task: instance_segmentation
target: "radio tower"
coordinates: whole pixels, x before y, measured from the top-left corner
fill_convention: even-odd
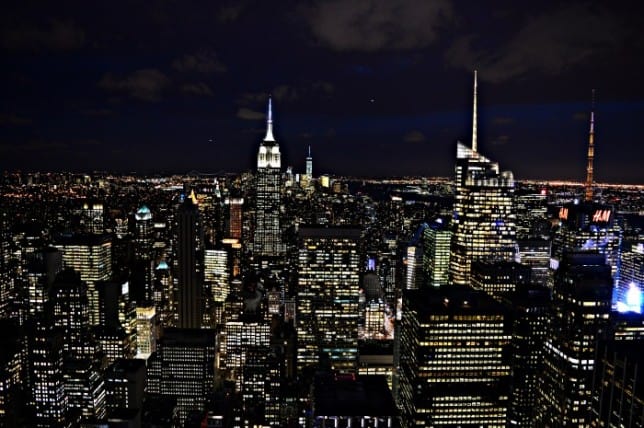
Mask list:
[[[594,113],[595,95],[595,91],[593,88],[592,93],[592,104],[590,120],[589,142],[588,146],[587,159],[587,164],[585,188],[585,201],[592,202],[593,196],[593,173],[594,151]]]

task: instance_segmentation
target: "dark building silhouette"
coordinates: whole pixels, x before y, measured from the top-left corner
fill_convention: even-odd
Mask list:
[[[178,328],[200,328],[202,321],[202,287],[200,273],[198,266],[198,255],[200,251],[199,232],[199,213],[196,205],[191,197],[187,197],[179,207],[177,214],[177,266],[178,292]]]
[[[544,348],[544,369],[542,379],[539,383],[536,413],[536,420],[540,426],[582,426],[590,423],[593,380],[599,340],[609,327],[609,316],[611,304],[612,280],[610,266],[605,263],[605,258],[602,254],[586,253],[565,253],[554,278],[552,326]]]

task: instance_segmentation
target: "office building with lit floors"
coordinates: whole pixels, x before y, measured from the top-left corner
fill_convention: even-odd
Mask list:
[[[590,427],[644,427],[644,363],[642,357],[644,353],[644,340],[636,341],[610,341],[599,353],[593,388],[593,400],[592,404],[593,412]]]
[[[591,420],[591,405],[594,373],[598,351],[599,340],[607,334],[611,304],[612,283],[611,268],[605,262],[605,257],[600,254],[578,252],[565,254],[555,274],[554,281],[551,328],[544,347],[544,368],[541,381],[539,382],[536,412],[535,416],[538,426],[587,426]]]
[[[477,90],[475,73],[474,92],[474,103],[472,147],[468,147],[458,141],[455,171],[455,194],[452,223],[453,234],[451,247],[450,270],[450,283],[462,285],[469,285],[472,262],[479,260],[504,261],[514,261],[516,254],[516,215],[514,205],[515,184],[513,174],[508,171],[500,171],[499,164],[485,157],[478,152],[477,139],[477,123],[476,102]]]
[[[358,245],[361,235],[360,229],[345,227],[301,227],[299,231],[298,279],[297,288],[297,314],[298,370],[318,364],[321,354],[327,355],[333,369],[343,372],[355,372],[357,364],[360,281],[359,277],[360,265]]]
[[[510,367],[508,359],[510,340],[507,309],[483,292],[464,286],[449,285],[425,290],[404,291],[403,298],[402,318],[398,334],[399,349],[395,354],[395,365],[398,371],[399,379],[394,394],[401,416],[401,427],[470,426],[505,427],[510,397]]]
[[[153,301],[154,257],[153,245],[154,233],[152,214],[150,210],[146,205],[142,205],[136,212],[134,216],[136,225],[134,243],[134,250],[135,262],[132,268],[133,295],[137,303],[148,302]]]
[[[142,408],[145,388],[146,384],[146,370],[145,361],[140,359],[118,359],[107,367],[105,374],[107,411],[108,418],[115,418],[122,417],[128,413],[133,413],[133,419],[140,421],[140,413]]]
[[[34,416],[33,425],[40,428],[53,427],[65,427],[70,425],[67,421],[68,400],[65,390],[63,356],[63,334],[61,329],[55,327],[49,317],[43,314],[39,314],[30,321],[28,326],[29,330],[29,357],[30,365],[29,370],[30,384],[34,409]]]
[[[150,372],[148,376],[160,375],[160,379],[148,379],[149,383],[158,385],[160,394],[176,399],[180,422],[182,426],[190,412],[204,412],[206,401],[214,386],[215,332],[210,329],[193,329],[167,328],[158,344],[158,358],[160,362],[160,373]],[[153,367],[150,371],[155,371]]]
[[[96,282],[109,280],[112,275],[112,243],[109,235],[95,235],[63,235],[56,238],[54,245],[62,254],[63,267],[73,269],[80,273],[81,279],[87,283],[89,304],[90,309],[89,314],[91,325],[95,325],[99,323],[99,312],[98,293],[96,289]]]
[[[436,287],[443,285],[448,283],[449,275],[450,247],[452,235],[447,219],[440,217],[429,223],[428,227],[424,229],[423,236],[423,244],[424,248],[423,263],[424,280],[426,285]]]
[[[79,421],[84,419],[99,418],[105,417],[105,392],[101,369],[101,360],[100,347],[93,337],[90,329],[87,284],[81,280],[80,274],[70,269],[61,271],[52,285],[51,304],[53,311],[54,326],[62,331],[62,338],[64,389],[67,396],[71,420]]]
[[[502,296],[501,301],[512,315],[512,324],[511,355],[512,385],[508,419],[509,426],[526,427],[532,427],[533,417],[533,411],[536,403],[537,389],[543,369],[543,347],[549,327],[549,315],[551,296],[550,290],[543,285],[519,284],[515,290]]]

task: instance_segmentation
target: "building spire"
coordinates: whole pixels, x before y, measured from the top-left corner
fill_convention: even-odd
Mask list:
[[[472,134],[472,151],[477,153],[477,70],[474,70],[474,79],[473,102],[473,113]]]
[[[592,103],[590,119],[589,141],[588,145],[587,160],[586,179],[585,186],[585,201],[591,202],[593,198],[593,183],[594,173],[593,169],[594,159],[594,121],[595,99],[595,91],[593,88],[592,93]]]
[[[269,94],[268,105],[267,124],[267,128],[266,135],[264,139],[264,141],[270,142],[274,142],[275,140],[273,134],[272,108],[272,98]]]
[[[308,149],[308,156],[310,159],[311,155],[311,147],[309,144]]]

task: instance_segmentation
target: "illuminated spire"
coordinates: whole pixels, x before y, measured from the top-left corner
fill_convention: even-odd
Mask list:
[[[474,80],[473,103],[473,114],[472,135],[472,151],[477,153],[477,69],[474,72]]]
[[[592,104],[590,120],[589,140],[587,156],[587,171],[585,186],[585,201],[591,202],[593,198],[593,179],[594,173],[593,169],[594,157],[594,118],[595,96],[595,91],[593,88],[592,93]]]
[[[309,144],[308,149],[308,156],[310,159],[311,155],[311,147]]]
[[[272,98],[273,97],[269,96],[268,103],[267,125],[267,129],[266,134],[264,141],[270,142],[274,142],[275,140],[273,134],[272,108]]]

